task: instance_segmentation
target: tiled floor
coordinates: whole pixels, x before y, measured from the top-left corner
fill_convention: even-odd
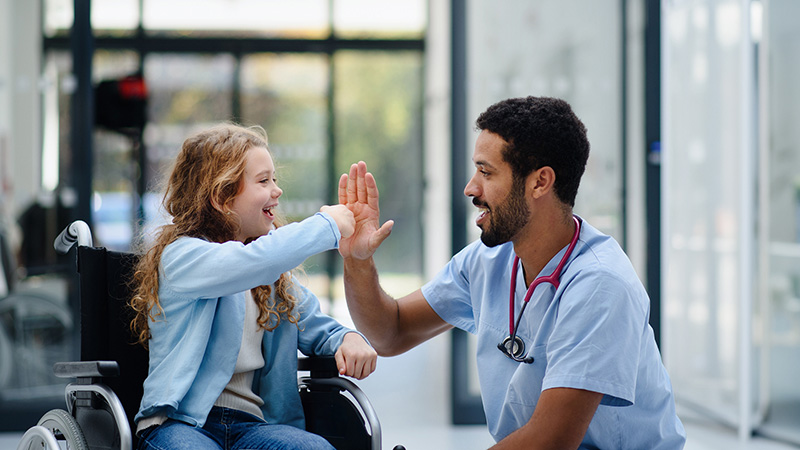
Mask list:
[[[484,449],[494,444],[484,426],[453,426],[449,424],[448,351],[449,340],[446,336],[437,338],[401,356],[379,360],[378,370],[370,377],[358,383],[369,397],[381,421],[383,438],[383,449],[390,450],[397,444],[402,444],[408,450],[459,450]],[[800,448],[760,438],[754,438],[745,442],[739,440],[735,431],[699,417],[688,412],[681,413],[688,436],[687,450],[787,450]],[[21,433],[0,433],[0,450],[14,450],[18,443]]]

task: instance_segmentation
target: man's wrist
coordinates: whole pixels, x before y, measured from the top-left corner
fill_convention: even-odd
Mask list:
[[[343,260],[343,265],[346,271],[348,269],[357,271],[364,270],[368,270],[374,266],[373,256],[371,255],[368,257],[363,259],[352,256],[344,257]]]

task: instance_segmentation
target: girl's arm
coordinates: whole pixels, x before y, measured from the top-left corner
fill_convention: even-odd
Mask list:
[[[310,256],[328,250],[337,248],[341,235],[334,221],[326,214],[318,213],[299,223],[294,223],[278,228],[246,245],[236,241],[214,243],[195,238],[180,238],[165,248],[161,261],[164,286],[177,293],[198,298],[215,298],[251,289],[257,286],[271,284],[277,280],[281,274],[295,268]]]
[[[293,279],[293,293],[298,301],[296,308],[301,314],[299,322],[298,347],[303,354],[310,355],[334,355],[341,374],[360,379],[364,378],[375,370],[377,354],[361,334],[345,327],[319,309],[319,302],[312,292]]]

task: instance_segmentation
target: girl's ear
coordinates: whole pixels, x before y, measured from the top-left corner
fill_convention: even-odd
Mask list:
[[[209,202],[211,203],[212,207],[221,213],[223,214],[227,213],[223,210],[222,206],[217,199],[212,196],[212,197],[209,198]]]

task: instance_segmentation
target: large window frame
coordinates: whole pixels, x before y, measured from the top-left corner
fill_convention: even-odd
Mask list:
[[[388,38],[378,35],[365,38],[351,32],[342,33],[348,37],[340,37],[334,22],[337,14],[336,0],[329,1],[330,22],[327,36],[307,38],[269,36],[226,36],[219,33],[166,33],[161,30],[144,30],[145,0],[139,0],[138,25],[127,33],[105,33],[95,37],[91,27],[91,2],[87,0],[74,0],[75,13],[72,31],[43,36],[43,54],[53,51],[70,51],[73,55],[73,68],[77,88],[73,95],[71,148],[72,153],[69,178],[78,195],[73,219],[82,219],[93,225],[93,208],[89,205],[93,192],[93,117],[92,58],[85,55],[101,51],[130,51],[139,55],[139,73],[143,72],[144,62],[149,54],[228,54],[234,58],[230,97],[231,119],[235,121],[242,117],[240,71],[243,58],[258,54],[317,54],[326,56],[329,67],[329,81],[325,100],[328,117],[326,128],[327,141],[325,174],[327,179],[328,192],[325,196],[328,202],[336,202],[335,184],[341,169],[337,164],[338,148],[335,94],[337,89],[336,70],[336,56],[349,51],[366,52],[418,52],[421,59],[425,49],[424,30],[419,36]],[[139,174],[136,184],[136,193],[140,199],[145,195],[150,174],[145,173],[148,148],[138,138],[136,155]],[[329,278],[333,278],[337,269],[336,258],[329,258],[325,264]],[[140,215],[144,209],[139,207]]]
[[[91,21],[92,2],[88,0],[75,0],[71,29],[43,33],[41,48],[44,62],[49,54],[58,53],[71,58],[71,69],[68,80],[61,79],[56,89],[67,87],[69,113],[69,171],[58,174],[74,195],[75,203],[67,212],[68,220],[83,220],[92,224],[93,173],[97,162],[94,155],[96,138],[94,120],[95,80],[93,80],[93,55],[97,52],[128,52],[136,55],[139,74],[143,72],[148,55],[227,54],[234,60],[229,100],[231,113],[227,120],[237,121],[242,115],[242,87],[239,82],[242,63],[248,56],[262,54],[282,55],[293,54],[317,54],[328,61],[328,81],[325,99],[328,119],[325,126],[326,202],[336,202],[336,181],[341,170],[341,160],[348,153],[339,150],[342,140],[337,134],[341,127],[336,118],[337,56],[347,53],[417,54],[421,65],[425,52],[425,28],[420,33],[393,38],[386,35],[348,32],[339,35],[333,25],[336,0],[326,0],[332,10],[328,34],[307,39],[269,35],[253,37],[228,37],[218,33],[209,34],[195,33],[187,35],[148,32],[144,29],[140,13],[138,26],[123,33],[93,32]],[[5,430],[22,430],[37,420],[45,410],[54,408],[63,402],[63,388],[55,394],[17,408],[14,415],[2,413]],[[423,174],[425,162],[422,154],[424,71],[417,68],[419,98],[414,104],[418,109],[413,112],[415,140],[421,144],[414,154]],[[319,263],[328,279],[327,297],[331,299],[340,295],[333,279],[341,275],[341,267],[335,253],[328,252]],[[132,153],[138,162],[139,172],[134,189],[140,199],[147,191],[145,168],[148,149],[140,141]],[[414,260],[419,263],[417,278],[422,278],[422,251]],[[408,201],[422,203],[422,194],[419,190]],[[77,292],[68,292],[72,307],[77,303]],[[314,289],[321,299],[326,296],[326,291]],[[136,0],[141,11],[144,0]],[[72,345],[72,351],[77,352],[77,345]],[[65,360],[76,356],[64,355]]]

